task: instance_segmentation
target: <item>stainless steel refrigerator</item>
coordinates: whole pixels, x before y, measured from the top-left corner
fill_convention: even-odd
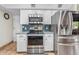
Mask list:
[[[72,35],[72,28],[73,16],[71,11],[60,11],[60,17],[58,25],[58,38],[56,46],[57,44],[57,55],[78,55],[79,53],[79,37],[78,39],[79,36],[77,35]]]

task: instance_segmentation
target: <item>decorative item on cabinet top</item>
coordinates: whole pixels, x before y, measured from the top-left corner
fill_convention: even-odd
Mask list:
[[[22,24],[22,32],[26,32],[29,31],[29,25],[25,24]]]

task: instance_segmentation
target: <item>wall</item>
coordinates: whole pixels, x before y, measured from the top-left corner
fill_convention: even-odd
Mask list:
[[[4,8],[16,9],[60,9],[73,10],[73,8],[74,4],[62,4],[62,7],[60,8],[58,8],[58,4],[35,4],[35,7],[34,8],[30,6],[32,5],[30,4],[3,4],[0,6],[6,7]]]
[[[19,33],[20,31],[20,15],[13,15],[13,41],[16,41],[16,33]]]
[[[1,47],[12,41],[12,15],[8,12],[5,10],[0,9],[0,47]],[[6,12],[9,13],[10,17],[7,21],[4,17],[4,13]]]

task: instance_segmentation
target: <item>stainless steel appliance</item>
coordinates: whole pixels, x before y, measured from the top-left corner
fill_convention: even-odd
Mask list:
[[[28,47],[27,52],[31,54],[43,54],[44,53],[43,40],[43,36],[28,36]]]
[[[60,55],[75,55],[75,47],[74,40],[75,40],[72,35],[61,35],[59,38],[57,45],[57,51],[58,49],[57,54]]]
[[[72,23],[73,17],[72,16],[72,12],[66,11],[62,11],[61,10],[60,15],[58,26],[58,35],[72,35]]]
[[[29,32],[28,33],[30,36],[28,36],[28,48],[27,48],[27,52],[31,54],[41,54],[44,53],[44,48],[43,48],[43,36],[40,36],[39,34],[43,34],[43,17],[41,16],[41,14],[29,14],[28,19],[29,19]],[[32,34],[33,34],[33,35]],[[35,35],[36,34],[36,35]],[[32,36],[31,35],[32,35]]]
[[[59,25],[58,25],[58,40],[57,40],[57,53],[58,55],[79,55],[79,35],[78,35],[79,34],[78,31],[79,31],[79,12],[69,12],[69,11],[67,12],[67,11],[63,11],[61,12],[61,16],[60,16]],[[67,22],[69,20],[69,22]],[[62,21],[64,21],[63,23]],[[68,15],[68,18],[67,18]],[[64,26],[64,29],[63,29]],[[73,14],[72,13],[73,13]],[[63,14],[63,15],[62,15]],[[63,19],[62,19],[63,18]],[[62,23],[61,22],[62,22]],[[68,30],[68,31],[67,31]],[[67,33],[66,33],[67,32]]]
[[[28,17],[29,19],[29,34],[39,34],[43,32],[43,17],[39,14],[35,15],[37,14],[32,14]]]
[[[75,46],[74,42],[75,42],[73,37],[72,34],[72,23],[73,17],[72,16],[72,12],[66,11],[61,11],[60,16],[58,27],[58,34],[57,47],[57,54],[60,55],[74,55],[75,53]]]
[[[58,38],[61,40],[58,41],[57,46],[58,51],[57,54],[60,55],[79,55],[79,35],[63,35]]]
[[[29,33],[32,34],[39,34],[43,33],[43,24],[29,24]]]

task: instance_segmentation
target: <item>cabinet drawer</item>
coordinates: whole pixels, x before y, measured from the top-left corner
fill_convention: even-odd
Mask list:
[[[26,37],[26,35],[24,35],[20,34],[22,35],[17,35],[17,37]]]
[[[25,34],[17,34],[17,39],[23,39],[27,38],[27,35]]]
[[[49,37],[53,37],[53,34],[44,34],[45,39],[46,38]]]

